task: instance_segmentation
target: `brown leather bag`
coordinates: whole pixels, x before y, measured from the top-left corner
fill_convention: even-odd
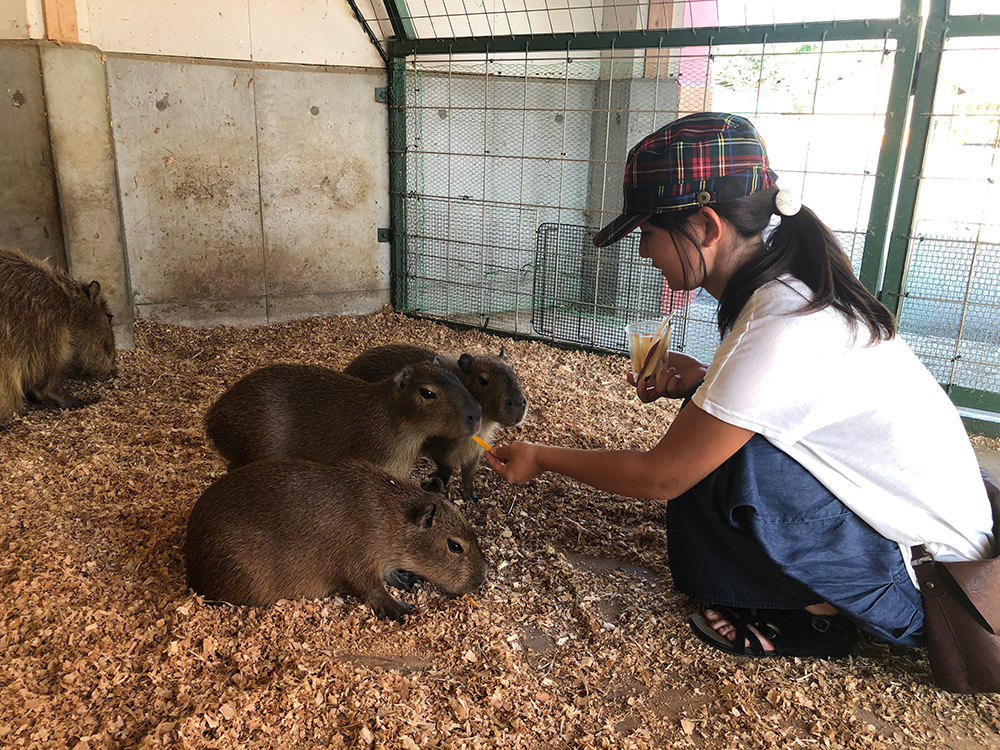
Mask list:
[[[991,559],[943,563],[935,561],[925,554],[922,547],[916,548],[919,559],[915,560],[915,571],[923,598],[929,659],[935,682],[940,688],[953,693],[1000,692],[1000,555],[1000,484],[985,468],[981,470],[993,511],[994,555]]]

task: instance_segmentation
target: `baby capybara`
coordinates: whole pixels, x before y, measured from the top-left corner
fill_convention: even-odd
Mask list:
[[[345,368],[344,372],[368,380],[378,380],[408,364],[423,361],[438,361],[461,381],[482,407],[482,424],[477,436],[490,444],[498,428],[517,426],[523,422],[527,412],[527,402],[517,374],[507,361],[505,352],[501,350],[499,356],[461,354],[457,359],[439,354],[427,348],[408,344],[391,344],[370,349],[362,353]],[[460,466],[462,495],[467,502],[480,497],[474,490],[474,477],[479,465],[483,450],[471,437],[438,436],[427,438],[421,450],[436,463],[435,477],[446,485],[454,469]]]
[[[17,250],[0,248],[0,426],[9,421],[23,406],[25,397],[69,409],[82,407],[87,403],[68,392],[65,379],[104,379],[114,375],[116,354],[110,312],[98,281],[84,283]]]
[[[254,463],[223,475],[202,494],[190,514],[185,547],[188,586],[209,600],[266,607],[279,599],[318,598],[341,592],[362,598],[380,618],[402,619],[413,607],[390,596],[385,583],[406,589],[415,577],[423,578],[455,596],[473,591],[484,582],[487,566],[473,529],[458,508],[440,494],[426,492],[410,480],[400,480],[366,461],[346,460],[330,466],[299,460],[269,460]]]
[[[269,366],[252,372],[226,391],[208,410],[205,422],[208,436],[222,456],[228,460],[230,469],[263,459],[294,458],[329,463],[345,457],[365,459],[400,477],[410,476],[424,439],[431,435],[466,436],[475,434],[481,423],[481,407],[455,376],[428,361],[403,368],[390,377],[372,383],[321,366],[284,364]]]

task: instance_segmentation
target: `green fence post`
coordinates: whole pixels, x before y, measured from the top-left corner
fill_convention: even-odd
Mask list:
[[[389,85],[388,90],[389,166],[390,240],[390,300],[394,309],[407,309],[409,300],[408,277],[408,258],[406,194],[407,190],[406,95],[406,58],[392,55],[393,45],[390,41],[389,49],[391,62],[388,68]]]
[[[859,276],[860,281],[872,294],[878,294],[881,286],[891,214],[908,122],[908,110],[915,68],[918,57],[921,21],[919,0],[904,0],[901,11],[899,34],[896,38],[896,50],[885,119],[882,144],[879,156],[868,225]]]
[[[948,0],[932,0],[917,67],[907,142],[900,179],[895,213],[892,222],[880,295],[881,300],[897,317],[901,311],[904,292],[905,275],[911,230],[914,218],[921,174],[931,125],[934,98],[947,30],[946,17]]]

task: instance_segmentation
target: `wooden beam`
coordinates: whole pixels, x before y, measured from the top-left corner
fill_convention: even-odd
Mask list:
[[[46,38],[52,41],[60,42],[75,43],[79,42],[79,34],[77,18],[76,0],[42,0],[43,16],[45,26]]]

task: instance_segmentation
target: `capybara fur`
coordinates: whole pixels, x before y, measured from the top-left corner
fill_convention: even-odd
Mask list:
[[[83,407],[87,403],[70,393],[65,379],[91,380],[108,378],[114,374],[116,353],[110,312],[98,281],[82,282],[14,249],[0,248],[0,427],[22,409],[25,397],[69,409]]]
[[[498,428],[517,426],[523,422],[527,412],[527,402],[517,374],[507,361],[506,354],[502,349],[498,356],[462,354],[456,359],[419,346],[407,344],[391,344],[370,349],[362,353],[345,368],[344,372],[371,381],[378,380],[408,364],[421,361],[438,361],[461,381],[482,407],[482,424],[477,436],[491,445]],[[460,466],[462,496],[467,502],[477,499],[480,495],[474,491],[474,478],[484,450],[470,437],[455,437],[439,435],[428,438],[424,444],[422,451],[434,460],[436,467],[435,475],[446,485],[454,469]]]
[[[399,477],[408,477],[414,467],[423,441],[430,435],[467,436],[478,432],[481,421],[481,407],[455,376],[429,361],[406,366],[385,379],[371,383],[322,366],[286,364],[273,365],[254,371],[233,385],[209,408],[205,420],[208,437],[232,469],[261,459],[294,458],[329,463],[348,456],[368,460]]]
[[[196,502],[189,517],[185,550],[188,586],[207,600],[261,606],[285,599],[326,597],[339,591],[363,599],[379,618],[402,619],[413,607],[390,596],[385,583],[408,590],[416,578],[423,578],[452,595],[469,593],[484,583],[487,567],[474,530],[459,509],[440,493],[429,493],[410,480],[402,480],[365,461],[349,459],[330,466],[299,460],[265,460],[228,472],[210,486]]]

